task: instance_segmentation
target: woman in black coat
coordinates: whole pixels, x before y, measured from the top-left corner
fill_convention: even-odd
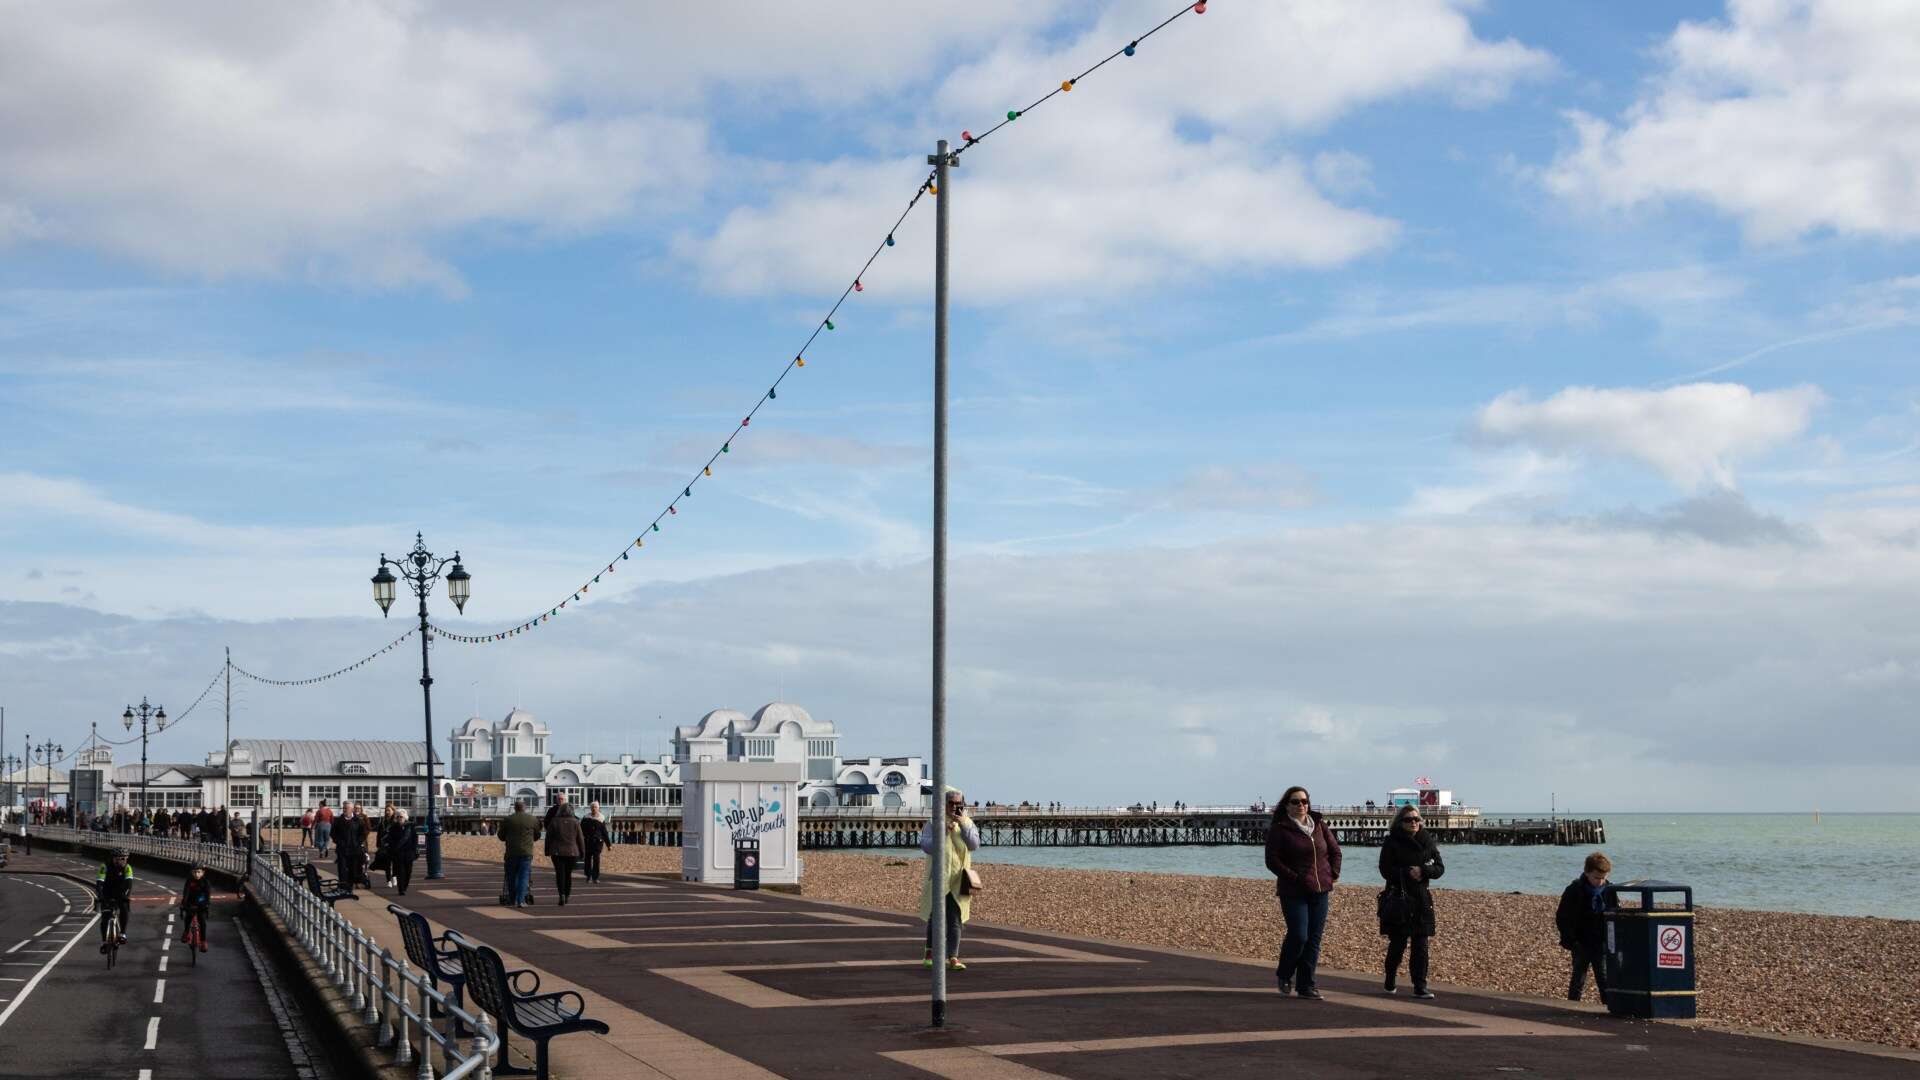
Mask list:
[[[414,865],[419,856],[418,832],[406,808],[396,808],[384,832],[383,852],[386,856],[389,879],[396,887],[396,895],[404,896],[407,891]]]
[[[1380,905],[1380,933],[1388,938],[1384,987],[1385,993],[1395,993],[1398,969],[1411,941],[1411,955],[1408,966],[1416,999],[1432,999],[1435,995],[1428,990],[1429,940],[1437,928],[1429,882],[1443,875],[1445,869],[1437,843],[1424,830],[1424,823],[1419,806],[1401,806],[1379,856],[1379,869],[1386,886]]]
[[[608,842],[608,833],[605,819],[600,808],[598,801],[590,803],[589,813],[579,821],[584,844],[583,849],[585,879],[590,883],[599,883],[601,854]]]

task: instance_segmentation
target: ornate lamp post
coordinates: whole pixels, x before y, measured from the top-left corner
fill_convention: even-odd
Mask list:
[[[51,809],[53,780],[52,775],[53,763],[64,754],[64,747],[49,740],[36,747],[30,747],[29,780],[30,787],[32,762],[31,757],[37,754],[47,769],[47,782],[43,790],[43,809],[50,813]]]
[[[421,638],[426,777],[427,879],[432,880],[443,878],[439,821],[436,808],[433,760],[434,734],[431,719],[431,679],[429,663],[430,630],[426,598],[445,567],[448,596],[462,613],[470,594],[470,574],[463,568],[458,550],[451,558],[439,558],[424,548],[422,535],[416,532],[416,542],[412,551],[398,559],[390,559],[382,553],[376,575],[371,579],[376,602],[386,617],[395,599],[397,580],[404,579],[418,599],[419,632]],[[390,566],[399,571],[399,578],[390,570]]]
[[[13,804],[15,793],[14,774],[21,768],[22,760],[18,755],[8,755],[0,756],[0,775],[4,775],[5,779],[4,788],[4,804],[0,808],[10,812]]]
[[[140,724],[141,740],[141,810],[149,809],[148,777],[148,749],[149,723],[155,732],[165,729],[167,717],[163,707],[150,706],[144,696],[138,709],[129,705],[121,718],[126,729],[130,731],[137,717]]]

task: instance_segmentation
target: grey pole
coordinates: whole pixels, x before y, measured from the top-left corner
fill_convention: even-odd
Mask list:
[[[225,680],[225,739],[223,753],[223,767],[226,801],[229,806],[233,805],[231,781],[232,774],[231,765],[231,664],[230,647],[225,648],[226,657],[223,671]],[[257,803],[255,816],[257,821]]]
[[[932,1027],[944,1027],[946,1006],[946,882],[948,877],[945,808],[946,776],[946,700],[945,696],[947,499],[948,311],[949,168],[953,161],[946,140],[942,139],[928,162],[935,166],[936,231],[934,309],[934,483],[932,584],[932,758],[933,806],[928,809],[936,843],[929,859],[931,909],[930,918],[932,949]]]

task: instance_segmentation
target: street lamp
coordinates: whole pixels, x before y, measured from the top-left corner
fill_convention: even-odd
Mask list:
[[[149,809],[148,774],[147,768],[149,723],[153,723],[155,731],[164,730],[167,720],[164,708],[150,706],[144,696],[138,709],[129,705],[121,718],[126,729],[130,731],[137,717],[141,730],[141,809]]]
[[[422,533],[417,533],[413,550],[397,559],[390,559],[382,552],[376,574],[371,578],[375,600],[385,617],[396,599],[396,584],[403,577],[418,599],[418,613],[421,642],[426,774],[427,879],[435,880],[442,878],[440,827],[436,809],[433,766],[434,734],[431,719],[431,679],[429,663],[429,646],[431,637],[426,598],[445,568],[448,596],[462,613],[469,597],[471,576],[464,568],[458,550],[450,559],[438,557],[424,548]],[[399,570],[398,579],[389,567]]]
[[[54,761],[64,754],[64,747],[48,739],[37,747],[29,746],[28,780],[30,789],[32,757],[37,754],[48,771],[47,782],[43,792],[43,810],[50,813],[52,800],[52,768]]]
[[[4,787],[5,793],[3,810],[11,812],[15,795],[14,775],[21,767],[23,763],[21,758],[17,755],[0,756],[0,773],[5,779]]]

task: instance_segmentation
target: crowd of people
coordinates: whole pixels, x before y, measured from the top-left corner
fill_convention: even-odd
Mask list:
[[[356,888],[373,888],[372,873],[382,873],[385,885],[394,889],[395,895],[404,896],[410,886],[413,870],[420,856],[420,834],[409,810],[389,801],[375,820],[361,803],[345,801],[336,812],[329,800],[322,799],[317,807],[301,812],[301,844],[311,846],[322,859],[332,853],[340,886],[351,894]]]
[[[107,812],[91,813],[87,810],[37,803],[21,813],[25,822],[33,825],[70,827],[94,832],[171,838],[246,847],[251,839],[252,823],[238,811],[230,812],[227,807],[163,808],[146,809],[117,807]]]
[[[1341,878],[1343,853],[1336,835],[1312,805],[1308,789],[1297,785],[1286,790],[1269,823],[1265,855],[1267,869],[1276,877],[1276,890],[1286,930],[1276,968],[1279,992],[1320,1000],[1315,978],[1333,887]],[[1417,804],[1398,807],[1377,859],[1382,886],[1377,899],[1378,932],[1386,939],[1383,992],[1395,995],[1403,960],[1415,999],[1429,1000],[1436,997],[1429,987],[1430,944],[1438,926],[1430,883],[1446,873],[1438,843],[1425,831],[1422,810]],[[1570,952],[1569,1000],[1581,1001],[1589,968],[1604,997],[1605,912],[1614,902],[1607,888],[1612,862],[1600,851],[1587,856],[1581,874],[1564,889],[1555,918],[1561,947]]]

